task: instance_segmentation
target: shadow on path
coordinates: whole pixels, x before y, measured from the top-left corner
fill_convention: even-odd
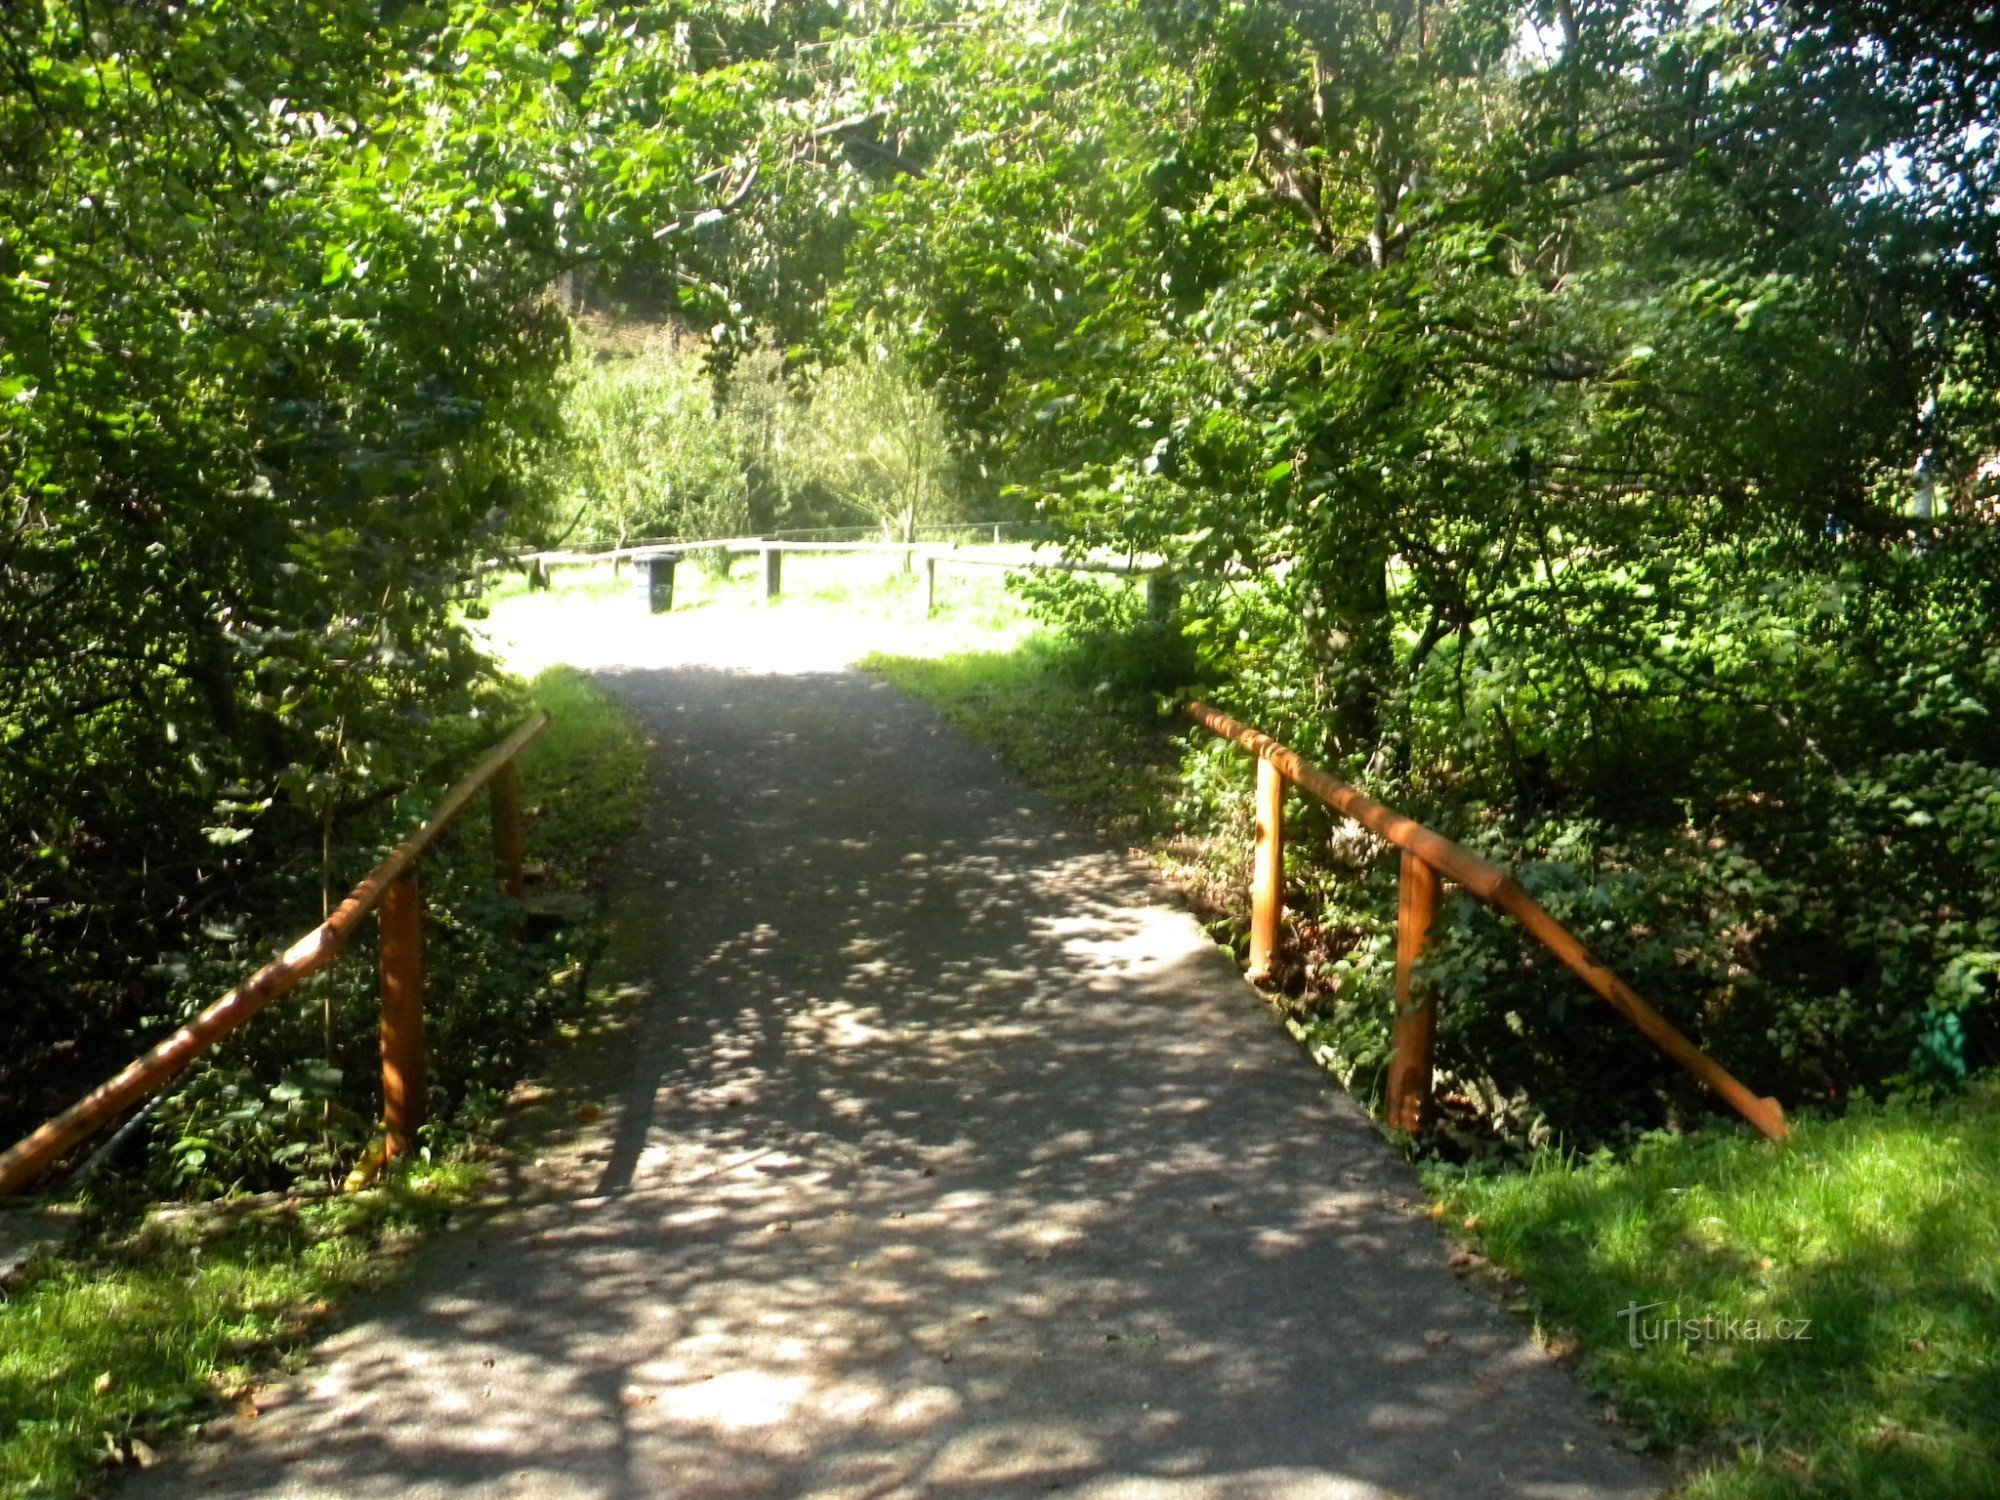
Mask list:
[[[1350,1104],[1293,1049],[1194,922],[919,706],[854,672],[760,676],[689,667],[607,673],[660,744],[653,827],[634,852],[622,919],[646,940],[625,975],[651,1006],[617,1107],[566,1196],[453,1244],[376,1316],[338,1335],[278,1409],[127,1489],[128,1494],[691,1496],[1641,1496],[1657,1487],[1650,1470],[1610,1448],[1569,1384],[1505,1318],[1455,1285],[1407,1177]]]

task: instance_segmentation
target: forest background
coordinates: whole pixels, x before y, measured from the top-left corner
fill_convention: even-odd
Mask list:
[[[1044,589],[1081,669],[1143,713],[1190,687],[1519,872],[1539,899],[1738,1073],[1796,1105],[1955,1086],[2000,1050],[2000,408],[1995,405],[1997,24],[1989,11],[1840,0],[1407,0],[613,4],[257,0],[122,7],[30,0],[0,18],[0,1127],[20,1128],[118,1060],[268,935],[255,917],[338,891],[368,850],[346,831],[485,734],[511,704],[466,630],[485,560],[521,546],[850,518],[915,524],[861,435],[925,430],[925,491],[993,500],[1066,546],[1161,554],[1181,579],[1182,614],[1166,634],[1103,590]],[[1689,1118],[1699,1103],[1475,906],[1454,903],[1427,972],[1444,997],[1442,1057],[1466,1108],[1502,1128],[1594,1140]],[[1322,944],[1291,983],[1351,1075],[1380,1065],[1385,872],[1323,828]],[[569,330],[577,306],[669,323],[700,360],[599,362]],[[1186,816],[1224,819],[1224,751],[1188,745]],[[796,428],[816,468],[769,463],[772,424],[818,401],[860,413]]]

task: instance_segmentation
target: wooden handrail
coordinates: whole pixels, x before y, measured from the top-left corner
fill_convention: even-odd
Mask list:
[[[1687,1038],[1616,975],[1595,960],[1584,945],[1544,909],[1506,871],[1302,759],[1288,747],[1198,701],[1184,710],[1191,719],[1276,768],[1283,776],[1484,901],[1514,917],[1538,941],[1663,1052],[1770,1139],[1783,1139],[1788,1133],[1781,1105],[1773,1098],[1757,1096]],[[1418,930],[1399,943],[1399,998],[1402,1009],[1411,1006],[1407,973],[1426,934]],[[1423,1061],[1424,1078],[1413,1108],[1391,1111],[1399,1128],[1410,1128],[1421,1115],[1428,1096],[1428,1056]],[[1405,911],[1419,911],[1427,928],[1429,907],[1405,900]],[[1428,1030],[1422,1026],[1406,1030],[1428,1042]]]
[[[876,526],[782,529],[759,535],[685,540],[650,539],[598,550],[556,548],[491,557],[486,565],[494,567],[517,567],[538,562],[546,566],[585,565],[667,551],[683,552],[721,548],[755,552],[768,542],[789,546],[804,533],[852,532],[863,545],[876,545],[870,539],[880,532]],[[926,523],[918,528],[923,531],[984,531],[1033,523],[1020,520],[990,520],[953,523]],[[938,543],[887,544],[908,547],[934,546]],[[814,546],[809,540],[802,545]]]
[[[960,567],[985,567],[1019,571],[1053,571],[1095,573],[1124,576],[1162,571],[1164,564],[1156,559],[1140,562],[1111,562],[1086,559],[1070,560],[1060,558],[998,557],[935,548],[933,544],[926,544],[926,555],[941,564]]]
[[[407,881],[417,860],[432,846],[473,797],[493,783],[507,788],[495,807],[518,810],[519,796],[508,775],[516,756],[548,726],[548,714],[539,711],[486,754],[439,802],[427,821],[375,866],[323,923],[104,1084],[0,1154],[0,1197],[21,1190],[70,1150],[165,1085],[194,1060],[304,980],[330,965],[347,947],[368,917],[397,883]],[[509,852],[518,860],[519,830],[500,830],[496,820],[496,849],[502,851],[502,884],[511,891],[519,889],[519,870],[504,868]],[[400,1124],[406,1136],[413,1125],[391,1119],[392,1136]],[[400,1059],[385,1057],[385,1066],[391,1070]]]

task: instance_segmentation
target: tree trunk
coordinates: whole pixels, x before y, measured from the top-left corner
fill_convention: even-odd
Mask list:
[[[1328,750],[1336,756],[1373,757],[1381,747],[1383,731],[1382,703],[1394,686],[1395,656],[1388,583],[1389,547],[1379,540],[1368,551],[1317,582],[1319,610],[1312,640],[1319,660],[1318,695],[1328,718]]]

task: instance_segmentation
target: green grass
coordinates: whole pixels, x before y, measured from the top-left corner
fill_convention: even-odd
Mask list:
[[[1543,1160],[1532,1171],[1481,1177],[1435,1168],[1430,1182],[1442,1208],[1495,1265],[1517,1278],[1546,1332],[1579,1348],[1584,1377],[1611,1397],[1620,1415],[1695,1466],[1681,1493],[1693,1500],[1769,1500],[1800,1496],[1927,1500],[2000,1495],[2000,1089],[1992,1087],[1947,1105],[1858,1110],[1838,1120],[1801,1120],[1791,1141],[1774,1147],[1743,1133],[1652,1139],[1627,1159]],[[1644,1338],[1648,1321],[1707,1318],[1717,1336]],[[1779,1320],[1809,1320],[1809,1338],[1777,1338]],[[1640,1347],[1632,1348],[1627,1324],[1640,1325]]]
[[[523,784],[536,819],[531,837],[542,850],[564,852],[552,871],[559,880],[573,884],[587,881],[638,826],[647,795],[647,742],[636,724],[612,695],[574,668],[558,665],[541,670],[528,685],[531,705],[550,713],[550,726],[520,757]]]
[[[162,1441],[220,1413],[303,1344],[340,1301],[390,1275],[400,1251],[481,1196],[495,1119],[446,1121],[433,1135],[432,1157],[364,1192],[332,1197],[231,1199],[163,1211],[136,1198],[131,1184],[105,1186],[87,1206],[86,1231],[61,1253],[45,1257],[0,1295],[0,1500],[80,1495],[101,1481],[106,1465],[143,1458]],[[646,794],[644,738],[613,698],[578,672],[558,667],[540,674],[525,690],[526,699],[552,713],[551,727],[523,756],[531,858],[546,864],[553,885],[585,886],[636,823]],[[581,931],[570,940],[538,946],[539,968],[572,963],[593,938]],[[607,1022],[573,1007],[556,1025],[566,1047]],[[552,975],[527,971],[508,982],[546,989]],[[492,995],[494,1024],[504,1024],[514,996]]]
[[[252,1383],[303,1344],[338,1300],[383,1279],[394,1250],[445,1221],[478,1187],[480,1169],[461,1163],[422,1168],[365,1192],[312,1203],[284,1202],[238,1212],[227,1201],[101,1233],[83,1248],[41,1262],[0,1301],[0,1495],[12,1500],[83,1493],[99,1481],[107,1464],[145,1457],[153,1446],[243,1399]]]

